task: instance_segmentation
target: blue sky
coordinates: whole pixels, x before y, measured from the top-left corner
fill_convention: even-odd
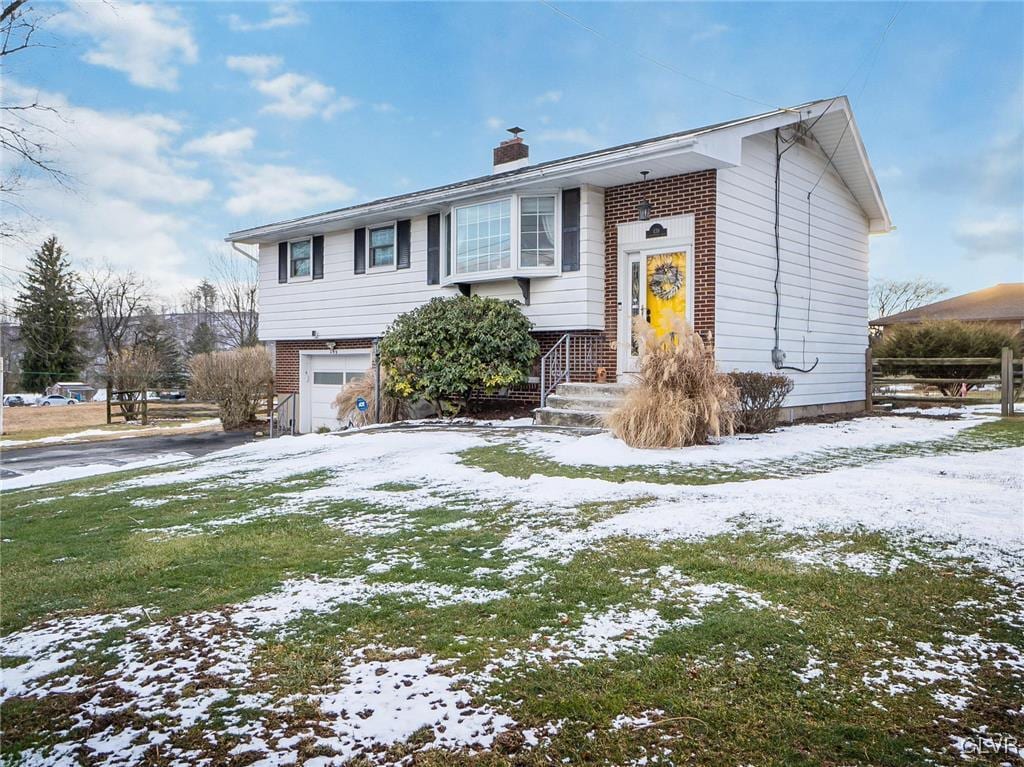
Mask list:
[[[134,267],[154,280],[169,300],[210,271],[211,258],[226,252],[221,237],[231,230],[490,172],[490,150],[510,124],[524,126],[534,162],[732,118],[847,92],[898,231],[872,240],[873,278],[928,276],[946,283],[955,293],[1024,278],[1024,5],[1017,3],[732,3],[640,4],[555,3],[603,35],[584,30],[543,3],[234,3],[136,4],[113,1],[39,5],[52,47],[28,51],[7,70],[7,99],[34,98],[57,107],[63,119],[45,124],[50,152],[74,178],[70,190],[31,177],[20,202],[37,218],[27,223],[30,239],[52,231],[65,241],[74,260]],[[6,266],[18,268],[28,248],[17,244],[4,249]],[[710,87],[644,60],[638,51],[714,86]],[[876,57],[871,55],[895,11],[899,13]]]

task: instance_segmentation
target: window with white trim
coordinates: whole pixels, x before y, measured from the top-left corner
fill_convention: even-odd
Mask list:
[[[551,195],[543,196],[520,197],[520,267],[552,267],[555,262],[555,197]]]
[[[289,243],[289,270],[288,274],[291,279],[300,278],[310,278],[312,269],[312,244],[310,239],[306,239]]]
[[[455,273],[462,274],[507,269],[511,268],[511,197],[455,209]]]
[[[369,250],[369,267],[374,268],[395,265],[395,226],[391,224],[384,227],[370,228],[368,232]]]

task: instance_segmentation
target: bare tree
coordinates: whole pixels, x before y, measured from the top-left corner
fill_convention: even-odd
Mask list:
[[[107,360],[117,357],[133,337],[130,332],[151,301],[151,292],[148,284],[134,271],[118,272],[108,265],[78,274],[78,280],[85,305],[85,312],[94,329],[98,341]]]
[[[71,178],[58,167],[51,154],[50,140],[56,138],[55,132],[47,124],[61,117],[54,108],[43,104],[33,97],[26,96],[22,89],[14,88],[9,86],[0,89],[0,153],[3,157],[3,173],[0,177],[0,196],[5,208],[32,215],[16,200],[27,176],[43,176],[66,186]],[[28,0],[0,0],[0,76],[8,77],[11,57],[25,50],[39,45],[36,40],[41,18]],[[0,237],[14,237],[22,230],[14,220],[1,220],[0,225]]]
[[[221,255],[214,264],[217,291],[223,306],[223,311],[219,320],[221,336],[229,346],[236,347],[255,346],[258,342],[258,268],[256,264],[238,257]]]
[[[870,293],[870,303],[874,318],[885,317],[915,308],[931,302],[948,292],[948,288],[940,283],[921,277],[908,280],[879,280],[872,285]]]

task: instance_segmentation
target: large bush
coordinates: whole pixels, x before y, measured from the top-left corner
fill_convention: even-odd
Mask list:
[[[934,357],[957,358],[999,357],[1004,346],[1013,349],[1015,358],[1020,355],[1021,335],[996,325],[955,321],[935,321],[916,324],[900,324],[885,328],[882,341],[872,352],[875,358],[929,358]],[[965,379],[983,377],[999,373],[999,362],[985,365],[940,365],[928,366],[897,364],[881,365],[882,373],[889,375],[909,374],[919,378]],[[960,388],[959,383],[940,386],[944,394],[950,395]]]
[[[221,421],[224,429],[235,429],[254,423],[258,412],[264,406],[273,386],[274,376],[270,355],[264,347],[246,347],[237,349],[196,355],[189,363],[190,381],[188,391],[190,398],[213,401],[217,404]]]
[[[439,415],[456,413],[466,407],[475,392],[489,393],[525,382],[531,367],[539,354],[539,346],[530,334],[531,324],[514,303],[491,298],[458,296],[450,298],[437,298],[397,318],[382,338],[379,348],[382,366],[388,371],[384,386],[388,394],[404,399],[423,399],[430,403]]]
[[[737,393],[728,376],[718,372],[712,352],[682,318],[677,316],[672,319],[672,331],[660,337],[649,324],[638,318],[636,322],[640,338],[640,367],[637,386],[631,389],[622,404],[608,416],[608,423],[614,434],[630,446],[642,448],[669,448],[706,443],[710,436],[719,437],[734,430]]]
[[[793,389],[795,383],[787,376],[776,373],[749,372],[731,372],[729,376],[738,393],[738,420],[737,429],[747,433],[760,433],[774,429],[778,422],[780,409],[785,399]]]

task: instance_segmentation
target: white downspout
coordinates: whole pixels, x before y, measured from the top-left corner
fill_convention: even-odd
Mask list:
[[[231,244],[232,249],[241,255],[253,262],[258,264],[259,262],[258,257],[254,256],[248,252],[240,248],[236,242],[232,241]]]

